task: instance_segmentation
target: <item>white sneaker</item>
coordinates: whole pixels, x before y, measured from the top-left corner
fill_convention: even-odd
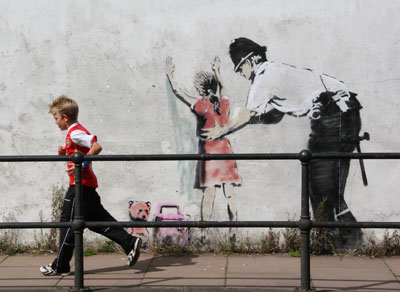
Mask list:
[[[140,250],[142,243],[142,241],[140,237],[136,238],[134,245],[131,251],[128,255],[128,261],[127,265],[130,267],[136,264],[136,263],[138,259],[140,254]]]
[[[71,272],[67,272],[61,273],[56,272],[52,267],[50,263],[49,265],[40,267],[40,271],[43,275],[47,276],[51,276],[56,275],[66,276],[71,274]]]

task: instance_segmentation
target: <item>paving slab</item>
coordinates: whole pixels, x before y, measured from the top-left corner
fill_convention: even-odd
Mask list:
[[[84,286],[95,291],[136,291],[151,292],[166,291],[175,292],[255,291],[291,291],[300,286],[300,258],[290,256],[286,254],[272,255],[233,255],[229,256],[208,254],[192,255],[180,257],[155,257],[151,254],[142,253],[138,263],[129,269],[126,265],[127,257],[123,254],[101,254],[84,258],[84,267],[85,271]],[[311,286],[318,291],[348,291],[400,292],[400,257],[372,259],[364,257],[332,256],[311,256]],[[2,256],[0,258],[0,291],[70,291],[74,284],[74,275],[44,277],[39,271],[39,266],[50,263],[54,259],[54,255],[42,256],[28,255]]]
[[[330,290],[328,289],[343,290],[372,291],[400,291],[400,284],[388,268],[383,259],[372,259],[365,257],[358,257],[334,256],[330,257],[324,256],[319,257],[311,257],[311,270],[312,286],[319,290]]]
[[[39,268],[41,265],[45,265],[49,263],[54,259],[54,255],[48,256],[22,255],[18,255],[14,256],[9,256],[0,261],[0,289],[24,289],[33,287],[47,289],[55,287],[62,277],[63,276],[45,277],[40,273]]]
[[[212,286],[216,287],[225,285],[226,262],[226,258],[222,256],[217,256],[210,254],[206,254],[200,256],[196,255],[177,257],[155,257],[153,260],[149,269],[146,273],[142,282],[142,285],[153,286]]]
[[[0,255],[0,263],[5,260],[8,256],[6,255]]]
[[[399,282],[400,280],[400,257],[386,257],[388,258],[384,258],[384,261],[388,267],[394,275]]]
[[[294,289],[300,286],[300,258],[294,257],[287,255],[243,255],[237,256],[228,256],[227,287],[266,287],[278,289]]]
[[[152,260],[152,256],[147,254],[142,254],[134,267],[127,267],[127,256],[124,254],[117,254],[106,254],[84,257],[84,287],[131,287],[139,285],[141,283],[142,279]],[[65,277],[56,285],[59,287],[74,287],[74,274]]]

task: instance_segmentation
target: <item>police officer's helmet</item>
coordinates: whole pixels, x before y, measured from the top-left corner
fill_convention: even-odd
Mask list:
[[[267,50],[266,46],[261,46],[249,39],[242,37],[233,39],[231,43],[229,52],[233,63],[234,63],[234,71],[237,72],[244,61],[245,61],[252,56],[257,55],[261,56],[262,60],[266,60],[266,50]]]

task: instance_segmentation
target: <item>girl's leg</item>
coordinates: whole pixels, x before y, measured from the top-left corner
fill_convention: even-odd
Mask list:
[[[209,221],[211,218],[213,211],[214,201],[216,194],[216,188],[214,187],[206,187],[203,192],[203,196],[201,206],[201,220],[204,221]]]
[[[238,214],[237,206],[237,202],[236,195],[234,191],[234,186],[231,184],[225,184],[224,182],[223,187],[223,189],[224,195],[227,201],[227,205],[228,213],[230,221],[237,221],[237,212]]]

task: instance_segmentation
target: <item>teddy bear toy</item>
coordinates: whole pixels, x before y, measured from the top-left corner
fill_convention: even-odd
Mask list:
[[[147,221],[150,216],[151,208],[151,203],[149,202],[137,201],[129,201],[128,205],[129,210],[129,214],[130,220],[135,221]],[[147,229],[148,228],[140,227],[129,227],[126,229],[128,233],[134,236],[139,237],[142,239],[144,247],[147,245],[149,233]]]

